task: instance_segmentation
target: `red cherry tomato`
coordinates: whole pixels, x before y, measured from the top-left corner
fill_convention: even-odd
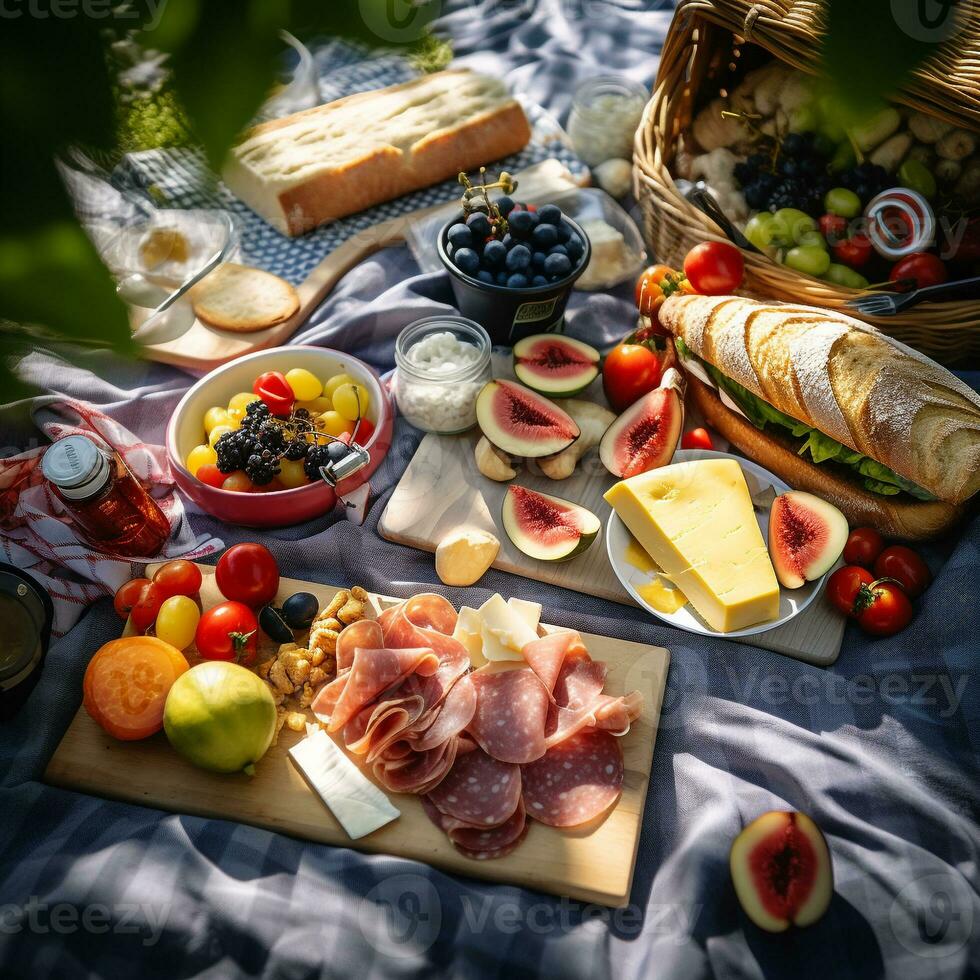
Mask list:
[[[199,592],[202,581],[202,574],[199,568],[190,561],[180,559],[168,562],[159,568],[153,576],[153,583],[161,592],[165,599],[178,595],[191,597]]]
[[[714,448],[710,434],[705,428],[701,427],[692,430],[684,434],[681,441],[681,447],[684,449],[698,449],[713,450]]]
[[[910,253],[898,261],[892,268],[889,278],[894,281],[905,280],[914,280],[914,288],[921,288],[942,283],[947,280],[948,274],[944,263],[935,255],[924,252]]]
[[[874,572],[877,577],[888,577],[896,580],[911,600],[923,593],[931,582],[932,576],[928,567],[920,555],[910,548],[900,545],[892,545],[882,551],[877,557],[874,563]]]
[[[217,564],[215,575],[217,587],[225,597],[245,604],[253,608],[258,608],[272,601],[278,591],[280,576],[276,560],[268,549],[257,543],[242,543],[231,547],[222,555]]]
[[[863,527],[852,530],[848,538],[843,551],[843,557],[845,562],[850,565],[858,565],[870,569],[884,547],[883,539],[879,532],[872,528]]]
[[[281,372],[274,371],[264,373],[257,378],[253,385],[253,392],[258,395],[268,406],[273,415],[286,416],[290,414],[294,403],[295,396],[285,377]]]
[[[144,585],[136,602],[133,606],[130,615],[131,622],[136,630],[141,633],[145,632],[154,622],[160,608],[166,597],[154,582]]]
[[[831,603],[844,615],[854,618],[856,614],[855,609],[856,601],[861,588],[870,585],[874,580],[872,574],[862,567],[849,565],[836,570],[829,578],[827,584],[827,596]]]
[[[699,244],[690,250],[684,260],[684,271],[694,290],[701,295],[721,295],[731,293],[742,283],[744,272],[744,260],[740,251],[730,243],[710,241]]]
[[[248,666],[254,663],[257,654],[258,640],[258,622],[251,609],[238,601],[228,601],[209,609],[200,617],[195,636],[195,643],[200,657],[210,660],[233,660]]]
[[[121,585],[114,595],[114,607],[117,614],[123,620],[128,619],[144,588],[151,583],[148,578],[135,578]]]
[[[847,238],[847,219],[839,215],[829,214],[825,214],[818,219],[818,225],[821,232],[830,245],[835,245],[843,241]]]
[[[837,261],[853,268],[863,267],[871,258],[874,252],[870,239],[863,235],[857,234],[832,246],[833,255]]]
[[[199,467],[195,475],[198,480],[205,484],[219,489],[228,475],[221,472],[215,464],[205,464]]]
[[[660,355],[644,345],[621,343],[608,354],[603,365],[603,386],[611,407],[619,414],[643,395],[656,388],[660,385],[662,367]]]
[[[881,578],[860,589],[857,599],[857,622],[865,632],[880,636],[889,636],[899,632],[907,626],[913,617],[913,609],[909,598],[898,584]]]
[[[371,437],[376,429],[374,425],[367,417],[362,417],[357,430],[357,443],[363,446]]]

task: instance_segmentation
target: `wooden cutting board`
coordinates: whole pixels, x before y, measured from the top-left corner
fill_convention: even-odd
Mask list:
[[[344,275],[366,258],[383,248],[402,242],[412,223],[446,206],[442,203],[380,222],[356,234],[328,254],[297,288],[300,307],[290,319],[267,329],[249,333],[236,333],[211,327],[196,318],[184,334],[168,342],[141,346],[141,355],[148,359],[173,365],[196,374],[204,374],[233,359],[252,352],[282,345],[300,328]],[[523,193],[536,198],[578,186],[567,168],[558,159],[547,159],[516,173]]]
[[[615,695],[638,689],[643,695],[643,713],[622,741],[625,763],[624,793],[615,808],[593,823],[564,832],[534,822],[522,844],[509,857],[478,862],[461,856],[425,814],[417,797],[395,794],[390,797],[402,815],[388,826],[353,842],[290,761],[286,750],[305,736],[283,728],[279,740],[257,764],[255,776],[213,774],[192,766],[172,750],[163,732],[139,742],[120,742],[109,736],[80,708],[47,767],[44,779],[52,785],[173,812],[237,821],[307,840],[418,860],[455,873],[613,906],[627,904],[630,893],[669,659],[668,650],[587,634],[582,635],[592,657],[609,665],[605,691]],[[283,579],[279,599],[298,591],[313,592],[324,606],[337,590],[334,586]],[[204,609],[220,601],[212,567],[201,565],[204,581],[201,592]],[[399,600],[373,597],[379,609]],[[192,646],[187,659],[194,659]]]
[[[531,559],[517,549],[502,530],[500,515],[508,484],[489,480],[477,470],[473,454],[479,431],[460,436],[425,435],[380,518],[379,533],[388,540],[432,552],[448,531],[466,524],[493,532],[502,544],[494,568],[627,605],[637,606],[611,568],[602,536],[610,508],[601,497],[616,480],[603,467],[593,449],[583,458],[570,478],[555,482],[534,469],[534,461],[528,461],[513,482],[581,504],[599,516],[603,530],[587,552],[571,561],[554,563]],[[839,655],[845,622],[821,593],[806,610],[787,624],[739,641],[771,650],[823,667],[834,662]]]

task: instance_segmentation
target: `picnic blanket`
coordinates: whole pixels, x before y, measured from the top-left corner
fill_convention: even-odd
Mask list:
[[[672,658],[630,904],[620,911],[448,875],[418,863],[303,842],[249,827],[118,804],[44,786],[40,775],[79,704],[81,677],[91,652],[120,631],[109,601],[98,601],[76,627],[52,646],[40,685],[16,721],[0,731],[0,975],[14,977],[429,977],[855,977],[948,978],[980,975],[978,692],[976,677],[980,520],[926,553],[937,578],[908,630],[893,639],[870,640],[849,625],[839,661],[824,671],[764,650],[677,632],[632,609],[494,571],[466,593],[439,585],[430,556],[380,540],[376,522],[422,435],[399,420],[392,450],[372,481],[376,493],[364,528],[329,515],[301,526],[259,533],[222,525],[186,507],[196,535],[268,544],[286,576],[347,583],[402,595],[433,588],[457,602],[478,603],[495,591],[541,601],[547,622],[669,648]],[[513,3],[447,3],[439,28],[453,37],[458,62],[495,73],[563,118],[577,78],[615,70],[650,84],[671,13],[637,1]],[[834,860],[835,895],[826,917],[808,930],[772,938],[745,924],[729,881],[728,848],[737,832],[761,811],[775,808],[807,811],[826,832]],[[389,371],[397,332],[413,319],[450,310],[451,293],[444,275],[420,275],[404,246],[379,253],[347,275],[293,341],[343,348]],[[21,367],[35,382],[93,405],[148,443],[162,443],[164,423],[192,378],[164,366],[121,361],[107,354],[38,350]],[[623,335],[632,319],[629,289],[572,297],[568,331],[601,347]],[[44,441],[22,403],[0,415],[4,445],[22,452]]]

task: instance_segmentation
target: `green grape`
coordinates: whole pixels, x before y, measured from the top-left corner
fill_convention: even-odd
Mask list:
[[[837,187],[829,190],[824,197],[824,207],[828,213],[846,218],[853,218],[861,213],[861,201],[857,194],[847,188]]]
[[[748,241],[764,252],[768,253],[774,251],[773,244],[773,233],[774,215],[767,211],[761,211],[751,217],[745,226],[744,234]]]
[[[831,263],[821,278],[838,285],[859,289],[867,288],[869,284],[867,279],[855,270],[843,264]]]
[[[830,267],[830,257],[826,250],[816,245],[800,245],[789,250],[785,258],[785,264],[797,271],[810,275],[819,277],[824,275]]]
[[[801,210],[793,208],[780,208],[773,214],[772,236],[773,244],[783,247],[791,247],[795,245],[816,246],[825,245],[823,237],[818,230],[816,220]]]
[[[898,179],[902,186],[918,192],[927,198],[931,198],[936,193],[937,187],[935,177],[926,165],[919,160],[908,159],[903,162],[898,171]]]

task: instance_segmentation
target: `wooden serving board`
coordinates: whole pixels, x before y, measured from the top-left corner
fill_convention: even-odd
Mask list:
[[[444,202],[383,221],[357,233],[327,255],[297,288],[300,303],[297,312],[288,320],[267,329],[248,333],[238,333],[214,328],[196,319],[184,334],[168,342],[144,345],[140,349],[142,357],[173,365],[196,374],[203,374],[239,356],[284,344],[304,323],[344,275],[366,258],[384,248],[401,242],[412,223],[448,205]],[[557,159],[548,159],[516,173],[524,193],[536,197],[577,186],[569,170]]]
[[[582,635],[591,655],[609,666],[605,691],[615,695],[638,689],[643,695],[643,713],[622,741],[626,773],[621,800],[601,819],[566,832],[533,823],[523,843],[508,857],[480,862],[463,857],[425,815],[418,797],[393,793],[390,797],[402,816],[368,836],[352,842],[292,763],[287,750],[305,735],[283,728],[279,740],[256,765],[256,776],[214,774],[194,767],[173,750],[162,732],[142,741],[120,742],[108,735],[80,708],[47,767],[44,779],[53,785],[178,813],[237,821],[308,840],[423,861],[451,872],[613,906],[625,905],[629,899],[669,659],[668,650],[587,634]],[[312,592],[326,605],[337,587],[283,579],[279,599],[298,591]],[[202,603],[205,609],[222,599],[214,583],[214,568],[203,566]],[[379,609],[400,600],[372,596]],[[193,646],[186,655],[193,660]]]
[[[487,479],[476,468],[473,451],[480,434],[476,431],[458,437],[426,434],[393,493],[378,525],[379,533],[387,540],[432,552],[449,531],[465,524],[491,531],[502,543],[493,568],[635,607],[635,603],[614,573],[601,534],[584,554],[562,564],[531,559],[517,549],[502,530],[500,515],[508,484]],[[768,649],[823,667],[834,662],[839,655],[845,622],[821,593],[805,611],[784,625],[754,636],[734,640]],[[602,495],[616,480],[603,468],[594,450],[584,456],[569,479],[555,482],[534,469],[534,461],[527,461],[513,482],[578,503],[597,514],[604,529],[610,510]]]

